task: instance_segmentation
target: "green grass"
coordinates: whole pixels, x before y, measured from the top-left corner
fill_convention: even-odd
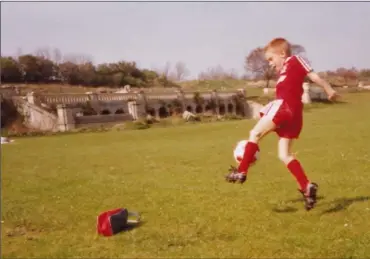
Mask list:
[[[248,258],[364,258],[370,256],[370,150],[370,94],[346,94],[346,104],[330,105],[319,104],[307,110],[305,117],[305,127],[300,140],[294,146],[298,157],[311,178],[320,184],[320,199],[315,209],[309,212],[305,211],[294,179],[276,156],[276,135],[270,135],[261,143],[261,160],[251,169],[248,181],[243,185],[225,183],[224,177],[227,166],[233,162],[231,152],[235,142],[246,137],[254,122],[247,120],[222,122],[144,130],[118,131],[16,139],[14,143],[2,146],[2,229],[1,234],[2,258],[195,258],[217,258],[221,257]],[[141,212],[143,224],[133,230],[108,238],[96,236],[96,217],[100,212],[118,207],[124,207]]]

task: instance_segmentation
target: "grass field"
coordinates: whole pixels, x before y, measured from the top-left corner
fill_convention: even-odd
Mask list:
[[[246,258],[370,258],[370,114],[370,93],[344,95],[345,104],[331,105],[319,105],[306,111],[305,127],[300,140],[295,145],[296,154],[308,172],[308,176],[320,184],[318,205],[314,210],[306,213],[294,179],[277,158],[276,135],[270,135],[261,143],[261,159],[250,171],[248,181],[243,185],[225,183],[224,178],[228,166],[233,163],[232,148],[237,141],[246,137],[254,121],[243,120],[174,127],[102,133],[90,133],[17,139],[14,143],[2,146],[2,177],[1,232],[2,258],[218,258],[223,257]],[[124,207],[141,212],[143,223],[138,227],[110,238],[100,237],[96,235],[96,217],[100,212],[118,207]]]

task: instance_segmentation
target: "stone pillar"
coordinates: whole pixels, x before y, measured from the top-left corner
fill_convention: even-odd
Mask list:
[[[61,131],[68,131],[75,128],[75,120],[73,115],[73,111],[70,107],[69,109],[65,104],[60,104],[58,105],[57,106],[58,126],[58,130]]]
[[[208,105],[205,104],[203,104],[201,105],[202,109],[202,113],[205,113],[206,111],[206,106]]]
[[[310,87],[309,83],[305,82],[304,84],[303,82],[303,92],[304,90],[302,97],[302,101],[304,104],[308,104],[311,103],[311,100],[309,92],[309,87]]]
[[[217,90],[213,90],[212,93],[211,99],[213,100],[216,107],[212,107],[214,111],[218,116],[219,114],[219,98]]]
[[[98,99],[98,94],[96,93],[93,93],[89,94],[89,97],[90,101],[97,101]]]
[[[128,110],[129,114],[133,117],[134,120],[138,120],[139,116],[138,117],[137,105],[136,101],[129,101],[128,104]]]
[[[160,119],[159,112],[159,107],[155,106],[154,109],[155,114],[154,115],[155,119],[158,120]]]
[[[132,101],[128,101],[127,103],[127,107],[128,113],[134,117],[132,109]]]
[[[232,110],[232,114],[235,115],[236,115],[236,107],[237,103],[235,101],[233,104]]]
[[[101,111],[98,99],[98,94],[96,93],[91,93],[90,95],[89,93],[89,98],[91,106],[99,115],[101,112]]]
[[[146,116],[146,106],[147,106],[145,94],[143,91],[142,91],[137,94],[136,103],[137,115],[137,119],[141,118],[145,118]]]
[[[244,117],[247,117],[250,111],[250,107],[248,103],[247,102],[247,93],[245,88],[241,88],[243,89],[239,89],[239,90],[241,93],[243,97],[243,99],[241,104],[242,108],[241,106],[242,111],[241,112],[243,113]],[[235,108],[236,110],[236,107]]]
[[[35,104],[36,102],[36,97],[34,93],[35,92],[29,92],[31,93],[27,93],[27,102],[32,103],[30,104]]]
[[[177,97],[181,104],[181,106],[182,112],[186,111],[186,105],[184,92],[182,90],[178,90],[177,92],[176,90]]]

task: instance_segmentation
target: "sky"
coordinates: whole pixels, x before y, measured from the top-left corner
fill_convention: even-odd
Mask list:
[[[201,72],[220,64],[225,70],[235,69],[240,75],[244,73],[244,60],[250,51],[259,46],[263,46],[275,37],[284,37],[292,43],[306,47],[306,55],[314,69],[318,71],[333,70],[339,67],[370,68],[370,2],[228,2],[68,2],[1,2],[1,55],[16,55],[21,49],[23,54],[32,53],[37,49],[42,47],[57,48],[64,54],[82,54],[91,56],[94,63],[116,62],[120,60],[136,61],[140,68],[161,69],[168,61],[172,66],[180,60],[185,63],[190,72],[189,78],[194,78]]]

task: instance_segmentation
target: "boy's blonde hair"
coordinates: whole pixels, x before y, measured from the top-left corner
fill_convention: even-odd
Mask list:
[[[275,52],[280,52],[278,53],[284,52],[287,57],[291,56],[291,44],[284,38],[275,38],[269,42],[264,48],[264,50],[265,52],[269,50],[271,50]]]

